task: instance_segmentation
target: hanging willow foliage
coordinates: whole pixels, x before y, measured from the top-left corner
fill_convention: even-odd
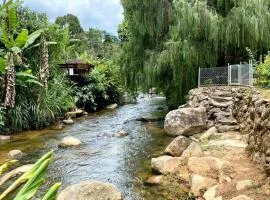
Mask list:
[[[248,54],[245,49],[247,47],[258,56],[267,52],[270,48],[270,0],[176,0],[172,1],[168,0],[155,0],[151,1],[137,0],[122,0],[124,9],[125,21],[128,25],[128,39],[123,45],[123,50],[121,62],[123,71],[126,77],[126,84],[130,89],[139,88],[144,90],[156,86],[163,90],[167,98],[169,104],[173,106],[179,105],[185,101],[185,96],[190,89],[196,86],[198,67],[212,67],[218,65],[226,65],[228,62],[235,63],[248,60]]]

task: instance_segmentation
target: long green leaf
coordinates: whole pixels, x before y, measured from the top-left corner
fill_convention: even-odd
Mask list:
[[[27,29],[23,29],[19,34],[16,39],[15,42],[17,47],[21,48],[24,47],[25,43],[26,44],[28,37],[28,31]]]
[[[6,59],[0,57],[0,73],[3,73],[5,71],[6,67]]]
[[[56,200],[57,193],[60,187],[61,187],[61,183],[60,182],[55,184],[54,184],[45,195],[42,199],[43,200]]]
[[[10,161],[9,161],[4,164],[0,166],[0,175],[1,175],[11,166],[18,162],[17,160],[12,160]]]
[[[27,182],[24,186],[19,192],[14,199],[15,200],[28,200],[32,198],[38,190],[41,185],[45,179],[46,172],[49,165],[51,161],[51,158],[50,158],[46,160],[40,165],[38,169],[33,172],[33,176]]]
[[[0,200],[4,199],[6,196],[10,194],[10,193],[21,185],[23,184],[33,177],[34,172],[39,169],[39,168],[47,159],[51,159],[53,154],[53,151],[51,151],[40,158],[29,171],[25,173],[20,177],[0,195]]]
[[[45,30],[41,29],[39,30],[38,30],[29,35],[27,40],[23,48],[24,49],[28,48],[28,47],[34,43],[36,39],[40,37],[41,33]]]

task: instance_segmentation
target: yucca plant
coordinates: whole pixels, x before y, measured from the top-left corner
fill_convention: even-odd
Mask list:
[[[40,158],[33,166],[29,171],[25,173],[9,186],[0,196],[0,200],[4,199],[5,198],[12,192],[22,185],[25,184],[22,189],[18,192],[14,200],[28,200],[32,198],[36,193],[44,181],[47,170],[48,167],[52,159],[53,153],[52,151],[51,151]],[[57,192],[61,185],[61,183],[57,183],[49,189],[49,190],[44,197],[43,200],[51,200],[56,199],[56,196]]]

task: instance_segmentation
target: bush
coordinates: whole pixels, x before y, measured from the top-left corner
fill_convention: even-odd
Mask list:
[[[270,55],[269,55],[265,57],[264,63],[261,64],[257,66],[255,76],[256,74],[256,82],[255,84],[261,87],[268,88],[270,87]]]
[[[63,116],[69,109],[74,107],[74,100],[72,96],[72,88],[66,84],[66,79],[62,76],[55,76],[50,82],[48,90],[46,92],[45,88],[32,85],[31,90],[27,87],[17,86],[17,90],[16,101],[15,107],[10,110],[8,114],[7,126],[11,129],[6,131],[17,132],[30,129],[40,129],[45,127],[57,121],[57,118]]]
[[[87,77],[87,82],[84,86],[80,87],[76,87],[76,96],[75,100],[77,106],[84,109],[89,112],[90,111],[94,111],[105,108],[109,104],[115,103],[119,103],[122,95],[122,90],[120,86],[120,82],[117,78],[117,66],[113,65],[112,62],[103,62],[98,62],[95,68]]]

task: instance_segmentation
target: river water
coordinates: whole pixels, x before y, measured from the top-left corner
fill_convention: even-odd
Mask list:
[[[140,99],[136,105],[126,105],[114,110],[106,110],[92,114],[76,121],[74,125],[68,126],[61,130],[56,130],[48,129],[40,131],[32,131],[13,136],[11,141],[5,142],[0,144],[0,164],[8,159],[7,152],[13,149],[19,149],[23,151],[25,155],[21,164],[27,164],[35,162],[37,159],[50,150],[54,150],[55,153],[54,160],[49,169],[46,184],[44,188],[56,182],[61,181],[64,188],[72,184],[75,184],[85,180],[98,180],[115,184],[122,192],[125,200],[151,200],[166,199],[166,188],[144,186],[143,182],[151,175],[150,162],[152,157],[161,156],[164,149],[172,139],[167,137],[163,129],[163,122],[144,123],[133,120],[140,117],[158,117],[163,116],[168,112],[165,99],[160,97],[152,98]],[[67,149],[59,149],[57,146],[61,139],[67,136],[73,136],[80,139],[83,143],[82,147]],[[124,129],[130,134],[127,137],[119,138],[112,137],[113,134]]]

